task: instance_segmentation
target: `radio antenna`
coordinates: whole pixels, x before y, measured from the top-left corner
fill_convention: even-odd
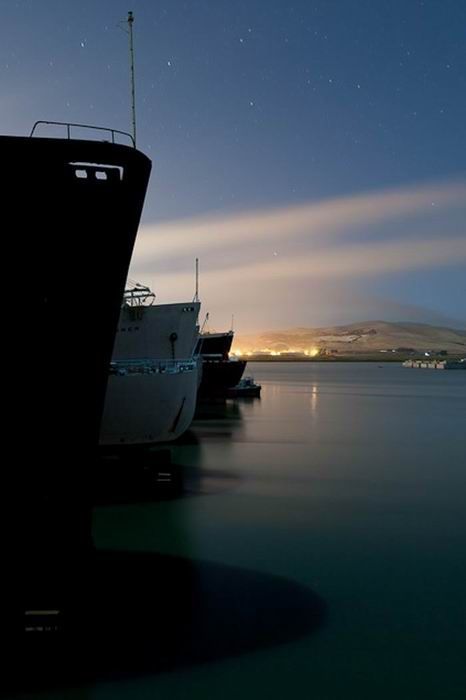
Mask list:
[[[136,120],[135,97],[135,83],[134,60],[133,30],[134,17],[133,12],[129,11],[127,18],[129,41],[130,67],[130,76],[131,98],[132,129],[134,145],[136,146]]]

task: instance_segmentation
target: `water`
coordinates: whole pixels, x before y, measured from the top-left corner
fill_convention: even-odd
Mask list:
[[[231,401],[211,407],[195,425],[189,439],[174,449],[174,460],[182,466],[186,497],[156,503],[122,504],[98,509],[95,520],[96,541],[101,548],[156,553],[165,572],[166,626],[172,603],[167,571],[173,566],[174,593],[192,603],[182,625],[175,614],[172,629],[184,650],[179,656],[171,649],[167,669],[158,668],[155,658],[141,673],[118,679],[110,674],[86,687],[46,694],[46,698],[91,698],[95,700],[134,698],[262,698],[307,697],[322,700],[345,698],[464,699],[466,674],[466,372],[406,369],[394,364],[249,364],[248,370],[263,386],[261,399]],[[145,574],[135,566],[135,578]]]

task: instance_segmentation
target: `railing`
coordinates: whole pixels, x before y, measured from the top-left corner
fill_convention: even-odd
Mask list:
[[[110,364],[109,374],[116,375],[120,376],[136,374],[175,374],[192,371],[197,367],[197,361],[190,358],[188,359],[179,360],[163,359],[161,360],[147,359],[112,361]]]
[[[71,140],[71,128],[91,129],[97,131],[103,131],[111,134],[111,142],[115,145],[115,134],[123,135],[131,141],[133,147],[135,148],[135,142],[133,137],[130,133],[115,129],[110,128],[84,124],[40,120],[35,122],[30,133],[30,137],[33,137],[36,128],[40,125],[49,125],[66,127],[67,131],[67,138]]]
[[[134,283],[134,286],[125,288],[123,299],[125,304],[131,307],[148,306],[152,306],[155,300],[155,295],[149,287],[141,285],[138,283]]]

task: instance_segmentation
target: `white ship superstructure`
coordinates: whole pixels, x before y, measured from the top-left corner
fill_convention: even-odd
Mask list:
[[[127,290],[120,315],[107,390],[100,440],[102,446],[144,445],[175,440],[190,426],[194,415],[201,364],[194,354],[198,338],[198,327],[197,322],[200,306],[199,301],[159,305],[154,303],[155,297],[148,288],[137,285],[133,289]]]
[[[135,288],[126,290],[119,320],[112,359],[118,361],[147,358],[152,359],[186,359],[192,357],[198,338],[198,330],[197,321],[200,308],[200,302],[193,302],[166,304],[155,304],[155,296],[148,288],[139,285]]]

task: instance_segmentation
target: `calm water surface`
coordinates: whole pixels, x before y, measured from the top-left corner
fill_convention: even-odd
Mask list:
[[[324,700],[341,698],[454,699],[466,697],[466,372],[406,369],[394,364],[273,364],[250,364],[248,370],[263,386],[261,399],[229,401],[210,408],[196,422],[189,440],[175,448],[175,461],[182,466],[187,496],[175,500],[99,508],[95,520],[96,541],[101,548],[156,552],[220,566],[203,572],[216,591],[215,612],[221,626],[218,638],[205,601],[205,635],[224,652],[172,670],[101,682],[69,693],[48,693],[47,698],[91,698],[97,700],[132,698],[263,698],[306,697]],[[295,625],[296,611],[288,607],[296,582],[325,603],[326,614],[307,632]],[[257,631],[275,618],[281,626],[288,614],[292,620],[286,644],[272,624],[266,640]],[[261,621],[255,613],[263,581],[264,598]],[[239,642],[229,656],[225,638],[231,633]],[[245,578],[245,569],[257,573],[258,579]],[[255,639],[248,650],[247,637]]]

